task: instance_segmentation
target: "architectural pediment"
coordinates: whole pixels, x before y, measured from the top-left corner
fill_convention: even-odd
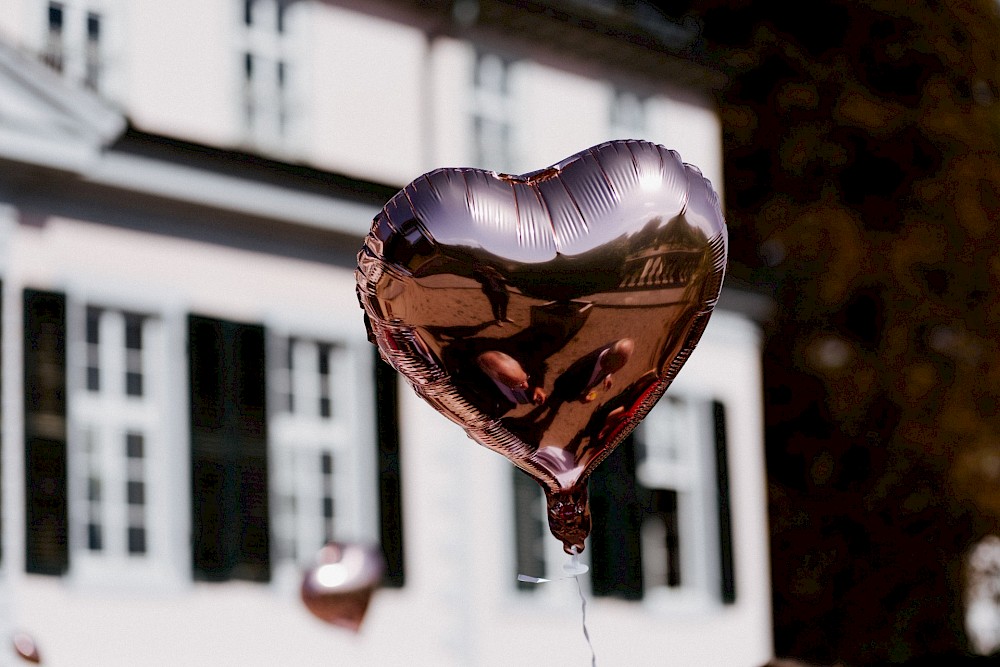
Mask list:
[[[126,120],[123,114],[94,93],[64,80],[61,76],[30,56],[0,41],[0,160],[75,172],[83,171],[111,143],[126,129]]]

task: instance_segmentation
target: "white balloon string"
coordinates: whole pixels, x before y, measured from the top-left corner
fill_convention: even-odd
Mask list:
[[[563,566],[563,570],[568,573],[568,576],[552,579],[536,577],[518,573],[517,580],[523,582],[538,584],[567,579],[575,579],[581,601],[582,627],[584,636],[591,654],[591,667],[597,667],[596,654],[590,636],[586,620],[586,602],[579,576],[590,570],[587,566],[579,562],[579,554],[574,550],[569,563]]]
[[[592,667],[596,667],[597,663],[596,658],[596,654],[593,647],[587,626],[586,617],[586,600],[582,590],[582,586],[578,576],[573,577],[576,581],[581,601],[582,625],[583,633],[591,653],[591,663]]]
[[[571,560],[569,564],[564,566],[564,570],[571,573],[576,582],[581,601],[582,628],[584,636],[591,653],[591,663],[592,667],[596,667],[596,656],[586,623],[586,599],[584,595],[579,577],[579,575],[587,572],[589,568],[579,562],[579,554],[575,545],[572,550]]]

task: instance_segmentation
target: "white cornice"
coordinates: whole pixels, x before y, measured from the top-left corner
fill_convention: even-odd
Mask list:
[[[327,195],[299,190],[256,180],[251,180],[194,167],[131,154],[108,151],[81,177],[84,182],[227,211],[361,237],[368,232],[371,221],[380,208],[348,200],[336,194]]]
[[[69,84],[56,73],[34,59],[0,41],[0,159],[79,173],[87,169],[106,147],[124,132],[127,122],[123,114],[92,92]]]

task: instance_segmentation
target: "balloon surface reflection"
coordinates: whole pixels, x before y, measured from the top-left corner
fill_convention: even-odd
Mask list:
[[[384,561],[378,549],[363,545],[343,543],[329,543],[319,551],[315,564],[304,574],[301,589],[301,599],[308,610],[320,620],[358,632],[368,608],[373,592],[380,584],[384,570]]]
[[[642,141],[615,141],[590,148],[548,168],[519,176],[469,169],[439,169],[420,176],[391,199],[374,221],[358,257],[358,294],[371,336],[384,359],[404,375],[419,396],[464,428],[474,440],[502,454],[535,478],[546,492],[551,530],[569,553],[582,551],[591,526],[586,481],[592,470],[627,436],[664,392],[700,338],[721,289],[727,253],[726,228],[716,193],[699,171],[662,146]]]

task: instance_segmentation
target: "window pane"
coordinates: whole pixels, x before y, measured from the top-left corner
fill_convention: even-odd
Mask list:
[[[677,491],[672,490],[657,490],[652,492],[649,513],[642,527],[642,555],[644,584],[646,588],[663,586],[676,587],[681,585],[679,544]]]
[[[288,2],[288,0],[277,0],[277,5],[276,9],[277,13],[276,20],[276,28],[278,33],[285,33],[286,13]]]
[[[60,3],[56,3],[49,3],[48,10],[48,25],[51,30],[61,32],[63,27],[63,22],[64,12],[63,7]]]
[[[130,396],[143,396],[143,377],[140,373],[132,372],[126,372],[126,394]]]
[[[142,350],[142,327],[144,318],[140,315],[125,313],[125,341],[126,349],[131,350]]]
[[[134,505],[141,506],[145,504],[145,484],[141,481],[127,481],[127,501],[129,505]]]
[[[142,527],[129,527],[127,536],[128,538],[128,552],[131,554],[143,554],[147,552],[146,533],[146,529]]]
[[[89,391],[95,392],[100,391],[100,373],[97,367],[88,366],[86,370],[86,379],[88,392]]]
[[[143,436],[138,433],[128,433],[126,436],[126,456],[131,459],[142,459],[144,455],[144,447]]]
[[[88,538],[87,549],[93,551],[101,551],[103,548],[102,529],[99,524],[89,523],[87,525],[87,534]]]
[[[101,482],[99,478],[91,476],[92,477],[88,477],[87,490],[87,499],[93,503],[98,503],[101,499]]]
[[[100,37],[101,18],[99,14],[93,13],[88,13],[87,16],[86,28],[88,41],[95,42],[99,41]]]
[[[95,392],[100,391],[100,330],[101,310],[93,307],[87,307],[86,312],[85,339],[86,343],[86,390]]]

